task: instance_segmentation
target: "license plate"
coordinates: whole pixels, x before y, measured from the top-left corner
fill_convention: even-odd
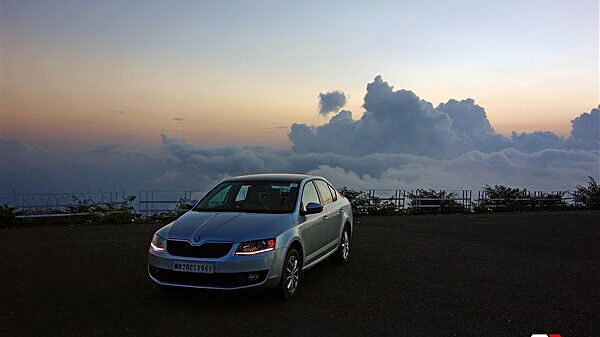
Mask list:
[[[214,273],[214,267],[212,263],[189,262],[184,262],[174,261],[172,271],[177,271],[195,273]]]

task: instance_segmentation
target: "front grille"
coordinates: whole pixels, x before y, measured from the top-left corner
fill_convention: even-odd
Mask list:
[[[173,284],[195,286],[227,288],[233,288],[252,285],[261,283],[265,280],[269,270],[252,272],[236,273],[222,273],[206,274],[182,272],[159,268],[149,265],[149,271],[152,276],[160,282]],[[253,277],[249,277],[254,273]]]
[[[167,251],[172,255],[185,257],[208,258],[219,258],[226,255],[231,249],[232,243],[205,243],[201,245],[197,246],[192,245],[186,241],[168,240],[167,245]]]

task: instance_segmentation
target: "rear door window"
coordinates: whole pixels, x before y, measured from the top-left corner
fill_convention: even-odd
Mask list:
[[[332,186],[328,184],[328,186],[333,197],[333,200],[334,202],[337,201],[338,197],[337,196],[337,192]]]
[[[321,180],[314,180],[314,182],[317,188],[322,199],[322,205],[326,205],[332,203],[333,201],[333,197],[328,185],[325,181]]]

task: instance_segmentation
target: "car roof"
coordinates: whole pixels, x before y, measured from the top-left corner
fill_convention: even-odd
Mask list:
[[[268,174],[256,174],[239,176],[227,179],[224,181],[274,181],[272,182],[280,181],[299,182],[305,179],[312,178],[321,178],[319,177],[310,175],[300,174],[273,173]]]

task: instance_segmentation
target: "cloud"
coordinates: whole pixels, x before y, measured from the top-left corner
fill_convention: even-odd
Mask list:
[[[93,148],[92,151],[97,153],[100,154],[104,154],[115,153],[119,152],[119,148],[123,145],[115,143],[113,144],[99,145]]]
[[[495,133],[488,119],[485,111],[481,106],[477,105],[473,99],[469,98],[459,101],[451,98],[447,103],[440,103],[436,109],[447,114],[452,119],[452,128],[457,132],[463,133],[466,136],[477,138],[484,138]]]
[[[571,121],[572,125],[571,137],[568,141],[570,147],[586,149],[592,150],[600,148],[600,104],[598,107],[593,109],[588,113],[583,113]]]
[[[552,132],[546,131],[537,131],[529,133],[520,133],[513,132],[511,136],[512,141],[515,143],[515,147],[526,152],[534,152],[546,149],[561,149],[566,147],[565,139],[556,135]]]
[[[477,190],[486,184],[499,184],[545,190],[560,189],[568,190],[584,181],[588,174],[597,177],[600,173],[598,169],[599,152],[556,150],[546,150],[531,154],[524,153],[513,149],[509,149],[492,153],[471,152],[450,160],[442,160],[423,157],[411,159],[410,163],[395,167],[389,167],[378,175],[360,174],[350,169],[325,165],[316,168],[309,173],[327,176],[338,186],[353,186],[360,189],[413,189],[423,187],[439,189],[468,189]]]
[[[510,147],[515,146],[513,142],[495,131],[488,120],[486,112],[484,108],[476,104],[473,99],[468,98],[460,101],[451,99],[446,103],[442,103],[438,105],[437,110],[448,115],[451,120],[451,130],[459,136],[467,145],[465,149],[471,150],[475,149],[486,152],[491,152]]]
[[[577,117],[571,121],[572,125],[571,137],[576,140],[593,141],[600,141],[600,104],[598,107],[591,110],[590,113],[584,113]]]
[[[433,107],[431,103],[421,99],[410,90],[395,90],[378,75],[372,83],[368,83],[364,103],[365,112],[359,121],[348,119],[350,112],[341,112],[324,125],[316,127],[310,127],[304,124],[294,124],[289,135],[294,151],[303,153],[312,152],[329,152],[356,155],[363,155],[371,153],[405,153],[430,156],[439,158],[456,156],[474,148],[466,137],[452,129],[452,120],[448,114]]]
[[[289,126],[274,126],[276,127],[271,127],[263,131],[263,133],[268,134],[276,134],[284,132],[289,129]]]
[[[180,117],[176,117],[172,119],[177,122],[181,122],[185,120],[185,118]]]
[[[21,192],[106,190],[116,188],[134,192],[145,189],[188,190],[206,190],[225,177],[251,173],[280,172],[310,173],[324,175],[336,185],[367,189],[411,189],[420,187],[452,189],[477,189],[486,184],[505,184],[533,189],[570,189],[585,182],[588,175],[599,176],[600,151],[548,149],[534,153],[526,153],[512,148],[490,153],[474,151],[449,159],[440,159],[401,153],[382,153],[357,156],[332,153],[298,153],[289,149],[277,149],[266,147],[248,147],[236,146],[209,148],[191,144],[183,140],[163,135],[160,147],[150,150],[138,151],[105,147],[100,150],[68,152],[37,151],[34,157],[18,151],[9,151],[2,172],[2,193],[14,190]],[[14,142],[7,142],[5,147],[16,146]]]
[[[576,185],[585,183],[588,176],[600,177],[600,134],[597,108],[573,118],[571,137],[565,138],[548,131],[513,133],[510,138],[498,134],[489,121],[485,110],[472,99],[450,100],[435,107],[409,90],[396,90],[379,76],[368,86],[364,101],[365,112],[360,119],[354,119],[351,111],[340,109],[323,125],[315,127],[293,123],[288,134],[293,146],[285,149],[257,146],[232,146],[212,148],[192,144],[184,140],[163,135],[159,146],[141,149],[133,149],[121,144],[101,145],[88,150],[58,149],[0,138],[2,151],[1,190],[3,194],[12,191],[25,192],[106,190],[116,188],[135,192],[143,189],[192,190],[206,190],[223,178],[242,174],[274,172],[310,173],[324,175],[336,185],[365,189],[412,189],[417,188],[460,189],[478,189],[487,184],[503,184],[533,189],[573,189]]]
[[[450,159],[472,151],[490,153],[510,148],[529,153],[551,148],[558,149],[582,149],[593,150],[599,148],[598,141],[599,133],[598,108],[573,120],[573,133],[569,139],[564,139],[549,131],[540,131],[529,133],[514,134],[509,138],[497,133],[489,122],[485,109],[469,98],[461,100],[452,99],[435,107],[429,102],[419,97],[411,91],[403,89],[396,90],[378,75],[367,87],[367,92],[364,98],[364,114],[359,120],[352,120],[352,112],[342,110],[323,125],[315,127],[304,124],[293,124],[289,136],[293,150],[299,153],[337,153],[358,156],[373,153],[404,153],[443,159]]]
[[[319,113],[325,116],[332,112],[336,112],[345,106],[347,97],[342,91],[331,91],[333,92],[323,93],[319,93]]]
[[[160,186],[151,184],[152,179],[160,175],[168,169],[168,163],[162,162],[160,152],[146,149],[139,151],[117,145],[100,146],[85,150],[62,147],[48,147],[44,145],[33,145],[0,137],[0,146],[2,150],[2,168],[0,172],[0,191],[3,196],[14,191],[23,193],[46,192],[77,192],[122,189],[126,189],[131,192],[135,192],[141,189],[161,187],[166,189],[166,185]]]
[[[163,136],[164,151],[177,162],[184,163],[192,170],[209,176],[218,174],[232,176],[252,172],[291,172],[321,174],[329,178],[338,186],[350,186],[367,189],[380,188],[413,188],[424,187],[451,189],[477,189],[486,184],[506,184],[530,188],[553,189],[571,189],[576,185],[585,182],[587,175],[599,175],[600,151],[587,151],[548,149],[533,153],[525,153],[511,148],[491,153],[473,151],[451,159],[439,159],[400,153],[396,154],[372,154],[361,156],[313,153],[302,154],[287,150],[276,150],[264,147],[233,147],[209,149],[189,144],[184,141]]]

